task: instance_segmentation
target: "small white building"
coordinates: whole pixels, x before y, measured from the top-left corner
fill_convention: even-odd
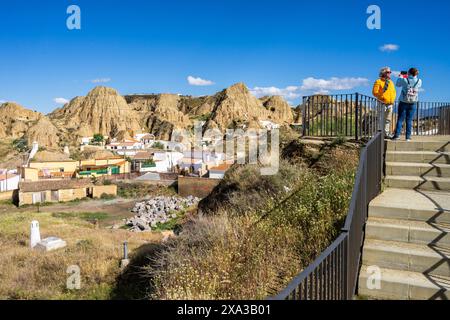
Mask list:
[[[163,149],[161,150],[166,150],[179,152],[183,152],[186,147],[181,143],[180,142],[163,140],[155,140],[150,146],[154,148],[156,142],[157,143],[163,146]]]
[[[167,172],[171,172],[172,170],[179,162],[183,158],[183,154],[179,152],[169,151],[155,151],[153,155],[153,161],[156,165],[153,167],[145,168],[145,171],[141,166],[141,172],[158,172],[162,173]]]
[[[134,137],[135,140],[140,142],[145,146],[153,144],[155,141],[155,137],[153,134],[147,133],[143,133],[141,134],[136,134]]]
[[[112,151],[120,155],[125,156],[133,156],[138,152],[143,150],[144,146],[141,142],[133,140],[134,141],[128,140],[127,141],[121,142],[113,142],[105,146],[105,149]]]
[[[178,152],[158,150],[154,150],[150,151],[141,151],[136,154],[133,158],[134,166],[135,170],[141,172],[160,172],[158,173],[172,172],[172,170],[179,162],[183,158],[183,154]]]
[[[223,163],[223,164],[209,168],[209,178],[214,179],[223,179],[226,172],[231,166],[231,164]]]
[[[0,192],[10,191],[18,189],[18,185],[20,181],[20,175],[14,172],[8,171],[2,171],[4,172],[0,172]]]
[[[81,140],[81,144],[84,145],[89,145],[93,138],[94,137],[82,137]]]

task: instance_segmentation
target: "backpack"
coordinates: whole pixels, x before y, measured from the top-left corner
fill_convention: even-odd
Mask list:
[[[407,79],[408,85],[406,89],[406,93],[404,96],[404,102],[407,103],[414,103],[418,102],[418,96],[419,90],[416,88],[420,80],[418,79],[416,83],[413,85],[412,86],[408,77]]]

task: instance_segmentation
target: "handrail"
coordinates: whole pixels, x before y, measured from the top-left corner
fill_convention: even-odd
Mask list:
[[[384,107],[377,99],[374,108],[375,113],[370,114],[375,123],[370,125],[370,141],[366,144],[361,153],[347,216],[340,234],[334,242],[328,247],[309,265],[301,272],[277,295],[267,298],[272,300],[291,299],[351,299],[356,290],[357,279],[359,271],[361,255],[361,249],[364,236],[364,230],[368,212],[368,204],[381,189],[384,147]]]

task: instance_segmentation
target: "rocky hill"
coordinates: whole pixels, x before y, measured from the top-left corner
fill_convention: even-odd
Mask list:
[[[83,97],[76,97],[62,107],[47,115],[26,109],[16,103],[6,103],[0,106],[0,138],[25,138],[30,145],[35,140],[42,146],[53,150],[62,149],[64,145],[77,146],[81,137],[92,136],[97,133],[114,138],[125,138],[144,131],[153,133],[158,139],[170,139],[174,129],[190,129],[196,120],[206,121],[206,128],[218,128],[222,130],[244,124],[250,127],[259,127],[259,120],[269,120],[284,125],[293,122],[294,111],[282,97],[266,97],[259,99],[252,95],[244,83],[238,83],[214,95],[199,97],[195,97],[172,94],[121,95],[114,89],[100,86],[96,87]]]
[[[100,86],[90,91],[86,97],[76,97],[63,107],[48,115],[68,139],[71,144],[74,140],[86,136],[93,136],[96,132],[106,136],[114,137],[120,134],[124,136],[132,136],[134,132],[142,130],[141,124],[137,115],[127,103],[125,99],[114,89]]]

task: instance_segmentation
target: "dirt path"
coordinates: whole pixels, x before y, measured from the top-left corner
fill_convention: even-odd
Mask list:
[[[109,226],[118,223],[122,223],[122,219],[128,218],[134,215],[131,210],[136,202],[143,200],[144,199],[128,199],[119,198],[112,200],[86,200],[74,203],[60,203],[43,206],[39,208],[37,206],[33,206],[22,208],[18,208],[12,205],[0,205],[0,213],[13,212],[37,212],[38,210],[42,212],[75,212],[79,213],[83,212],[102,213],[106,213],[108,217],[100,221],[100,226]]]

